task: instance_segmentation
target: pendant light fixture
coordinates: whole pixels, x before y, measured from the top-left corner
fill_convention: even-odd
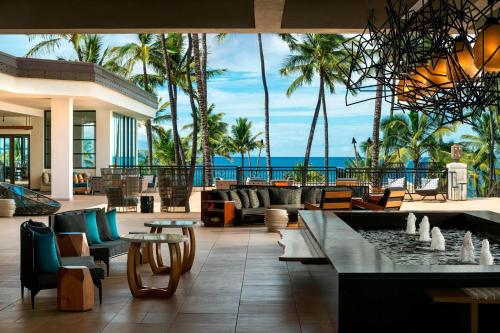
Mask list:
[[[453,88],[453,83],[448,77],[448,73],[447,66],[448,62],[447,57],[442,56],[438,56],[429,61],[426,67],[427,71],[426,74],[426,78],[429,84],[435,88],[444,89],[449,89]]]
[[[486,20],[486,22],[479,32],[473,49],[475,66],[479,69],[482,69],[486,72],[500,72],[500,25],[498,19],[491,17]]]
[[[447,76],[449,80],[456,82],[474,78],[478,72],[478,70],[474,63],[474,60],[471,48],[468,41],[464,37],[460,36],[455,39],[453,48],[450,53],[447,66]]]

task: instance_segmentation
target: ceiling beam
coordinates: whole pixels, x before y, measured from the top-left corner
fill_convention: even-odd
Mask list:
[[[285,0],[254,0],[255,31],[260,32],[268,32],[279,31],[281,27],[282,20],[285,3]]]

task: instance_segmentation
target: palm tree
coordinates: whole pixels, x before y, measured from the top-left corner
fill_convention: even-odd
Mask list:
[[[150,75],[148,69],[152,67],[157,66],[160,60],[156,57],[152,56],[154,53],[155,39],[153,34],[136,34],[137,40],[124,45],[112,48],[111,52],[113,53],[114,59],[124,64],[128,74],[131,74],[138,63],[142,69],[142,74],[131,77],[131,81],[136,82],[140,79],[142,87],[149,92],[154,92],[154,85],[159,83],[158,76]],[[146,129],[148,149],[148,164],[153,165],[153,153],[152,130],[151,120],[149,118],[146,122]]]
[[[74,51],[76,56],[77,61],[83,61],[83,56],[81,46],[81,41],[83,34],[75,33],[77,34],[61,34],[29,35],[28,38],[29,42],[32,42],[36,40],[41,40],[36,44],[27,52],[26,57],[32,57],[43,54],[49,54],[53,53],[60,48],[63,43],[69,43]]]
[[[474,134],[465,134],[461,136],[462,144],[470,155],[469,160],[470,158],[471,165],[475,172],[478,173],[478,178],[485,180],[487,190],[484,191],[487,196],[493,195],[496,178],[496,169],[495,165],[497,160],[495,150],[495,145],[500,139],[500,133],[494,130],[494,127],[496,115],[494,111],[490,110],[489,112],[483,112],[482,115],[473,118],[471,128]],[[476,185],[476,189],[479,193],[479,190]]]
[[[413,168],[417,168],[420,163],[421,159],[424,155],[432,155],[436,149],[439,149],[439,142],[445,134],[449,134],[455,131],[455,126],[451,125],[442,125],[423,114],[417,111],[411,111],[407,114],[397,114],[382,119],[381,126],[384,135],[383,139],[386,147],[392,150],[403,159],[413,161]]]
[[[204,179],[203,183],[205,184],[209,181],[210,171],[208,168],[211,165],[210,160],[210,152],[208,134],[207,111],[206,96],[204,79],[205,78],[202,66],[203,60],[202,58],[207,56],[200,53],[199,38],[198,34],[194,34],[192,34],[192,41],[194,61],[194,70],[195,74],[198,100],[198,107],[200,111],[202,148],[204,172]]]
[[[212,163],[213,163],[215,155],[223,156],[229,158],[229,153],[224,145],[227,136],[228,124],[223,121],[224,113],[214,113],[215,105],[211,104],[207,111],[207,117],[208,137],[210,154]],[[201,116],[199,110],[196,110],[197,116],[196,114],[197,124],[191,123],[183,126],[182,130],[191,130],[191,132],[188,136],[188,138],[193,138],[195,127],[197,130],[197,135],[199,140],[202,135],[200,128],[201,128]]]
[[[257,36],[259,51],[259,55],[261,71],[261,75],[264,93],[264,116],[265,120],[264,133],[265,146],[266,152],[266,166],[268,170],[268,177],[270,177],[271,160],[270,143],[270,131],[269,108],[269,94],[266,75],[266,70],[262,39],[262,34],[258,32]],[[216,37],[221,43],[227,35],[226,33],[220,33]]]
[[[280,73],[285,76],[296,75],[296,77],[287,90],[287,96],[289,96],[298,88],[306,84],[311,84],[316,75],[319,77],[319,89],[318,98],[311,125],[304,160],[304,167],[309,165],[310,156],[314,134],[321,106],[323,103],[323,112],[325,132],[325,155],[324,166],[328,167],[329,142],[328,137],[328,124],[325,94],[325,88],[328,88],[331,94],[335,92],[335,85],[338,83],[345,84],[347,78],[345,77],[346,69],[342,67],[341,61],[348,56],[347,51],[342,47],[342,43],[346,40],[343,36],[336,34],[305,34],[303,39],[299,40],[291,35],[281,35],[282,39],[287,43],[292,53],[285,61]]]
[[[245,118],[240,117],[236,119],[236,123],[231,126],[230,136],[228,139],[228,144],[231,150],[236,153],[239,153],[241,157],[241,166],[243,170],[245,163],[244,161],[246,153],[250,153],[256,146],[256,142],[258,138],[262,133],[252,134],[252,122]]]

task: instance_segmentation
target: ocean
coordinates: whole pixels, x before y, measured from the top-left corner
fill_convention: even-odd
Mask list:
[[[301,157],[271,157],[271,163],[273,167],[292,167],[297,165],[298,163],[303,164],[304,158],[303,156]],[[231,161],[223,157],[216,156],[214,162],[215,166],[241,166],[241,157],[233,157]],[[353,157],[329,157],[329,167],[346,167],[346,162]],[[259,162],[257,165],[258,157],[250,157],[251,166],[256,167],[254,166],[266,167],[266,162],[265,157],[263,154],[260,158]],[[324,157],[310,157],[310,164],[316,167],[320,167],[324,166]],[[246,168],[248,165],[248,158],[245,158],[244,161]]]

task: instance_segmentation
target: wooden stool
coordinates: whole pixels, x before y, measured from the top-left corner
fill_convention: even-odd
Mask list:
[[[58,275],[57,300],[58,308],[59,311],[84,311],[91,310],[94,305],[94,287],[91,275],[88,268],[84,266],[63,266],[59,268]]]
[[[64,233],[58,233],[56,237],[57,237],[57,243],[62,257],[75,256],[90,256],[89,246],[86,237],[85,233],[77,232],[66,232]]]

